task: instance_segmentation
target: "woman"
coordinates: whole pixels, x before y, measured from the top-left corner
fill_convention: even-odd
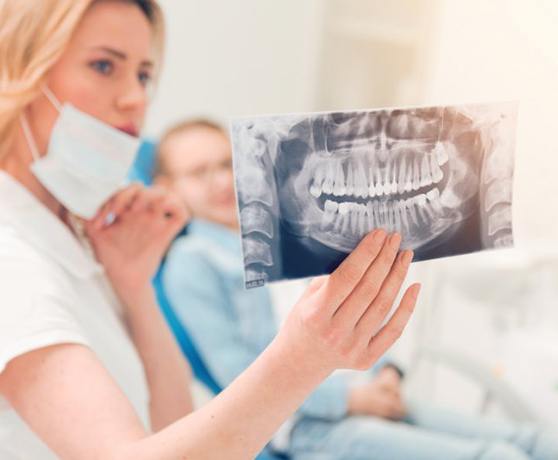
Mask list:
[[[402,284],[413,253],[406,251],[398,255],[400,237],[379,231],[369,234],[333,275],[315,280],[294,308],[280,333],[259,359],[216,399],[193,414],[188,389],[192,377],[157,308],[150,280],[167,246],[188,217],[176,198],[161,191],[132,185],[117,192],[99,209],[99,204],[125,170],[145,114],[148,89],[159,68],[162,54],[162,17],[155,0],[0,0],[0,397],[0,458],[140,459],[215,458],[247,459],[256,455],[277,428],[322,380],[337,368],[369,368],[400,335],[414,307],[420,286],[414,285],[407,290],[395,314],[383,328],[379,329]]]

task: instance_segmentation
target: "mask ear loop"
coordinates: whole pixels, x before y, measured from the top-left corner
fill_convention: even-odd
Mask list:
[[[30,128],[27,118],[25,114],[21,114],[20,119],[20,123],[27,143],[32,156],[34,161],[38,161],[40,157],[37,146]]]
[[[40,157],[37,146],[32,133],[26,116],[23,113],[20,117],[20,123],[29,148],[33,157],[34,161],[38,161]],[[41,90],[46,97],[49,101],[55,108],[58,112],[62,112],[62,106],[56,97],[46,84],[41,85]]]
[[[41,89],[44,94],[51,103],[56,109],[59,112],[63,111],[62,110],[62,105],[47,85],[43,84],[41,87]]]

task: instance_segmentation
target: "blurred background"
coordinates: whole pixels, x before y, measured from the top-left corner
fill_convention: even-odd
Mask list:
[[[434,105],[519,100],[520,106],[517,140],[514,198],[515,249],[420,263],[414,267],[414,278],[423,282],[424,290],[416,316],[394,353],[410,368],[408,392],[469,412],[501,412],[513,418],[533,418],[558,426],[558,307],[558,157],[555,138],[558,121],[558,3],[554,0],[468,0],[280,0],[238,0],[229,3],[216,0],[161,0],[167,18],[167,50],[164,74],[153,100],[146,133],[155,140],[167,126],[187,116],[209,116],[227,124],[228,117],[275,113],[419,105]],[[279,315],[291,305],[301,288],[300,283],[287,283],[291,291],[274,287]]]

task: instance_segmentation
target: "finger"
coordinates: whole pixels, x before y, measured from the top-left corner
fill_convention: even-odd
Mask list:
[[[155,195],[150,200],[143,203],[144,206],[148,206],[149,210],[149,215],[156,227],[161,231],[167,231],[172,232],[176,229],[182,229],[185,225],[190,216],[183,201],[175,194],[164,189],[155,192]]]
[[[307,287],[300,298],[298,302],[302,302],[306,301],[309,297],[313,295],[318,291],[324,286],[325,286],[329,278],[329,275],[322,275],[324,276],[315,277],[309,282]]]
[[[322,276],[314,277],[309,284],[308,289],[309,292],[314,292],[324,285],[324,283],[328,280],[329,276],[328,275],[324,275]]]
[[[401,412],[401,408],[397,399],[391,395],[387,394],[383,394],[381,398],[378,401],[378,409],[384,418],[395,419],[399,418]]]
[[[384,281],[392,266],[401,242],[401,238],[399,234],[395,233],[387,237],[377,256],[356,287],[350,294],[344,303],[334,315],[334,319],[346,325],[355,326],[363,315],[369,308],[371,304],[378,294]]]
[[[381,371],[383,377],[388,380],[394,383],[395,384],[399,385],[399,384],[401,380],[400,374],[390,365],[386,365],[388,366],[383,367]]]
[[[183,226],[189,217],[189,213],[183,201],[173,193],[168,192],[165,197],[160,204],[160,212],[168,219],[173,219],[181,221]]]
[[[165,199],[166,193],[164,190],[159,187],[152,187],[148,189],[144,189],[142,194],[139,195],[130,208],[129,211],[134,213],[138,212],[142,212],[148,210],[152,210],[156,208],[159,204],[159,203]]]
[[[398,420],[403,418],[406,414],[406,412],[403,406],[399,400],[394,400],[390,403],[391,407],[390,408],[393,418]]]
[[[184,228],[189,218],[189,215],[185,208],[180,201],[169,198],[170,202],[164,201],[161,207],[161,212],[158,216],[160,219],[161,223],[164,227],[164,231],[166,235],[166,238],[174,238],[177,233]]]
[[[381,388],[385,391],[391,394],[396,394],[398,391],[398,387],[391,382],[386,380],[387,381],[381,381]]]
[[[382,417],[386,418],[393,419],[397,411],[395,403],[388,397],[384,396],[378,403],[378,409]]]
[[[420,291],[421,285],[417,283],[409,287],[406,291],[395,313],[376,335],[371,338],[368,347],[368,357],[370,363],[375,363],[400,336],[408,322],[414,310],[418,296]]]
[[[398,384],[393,384],[391,385],[390,386],[390,391],[399,398],[401,398],[401,386]]]
[[[129,208],[137,197],[144,189],[143,185],[135,183],[129,186],[112,196],[101,208],[94,219],[94,226],[98,228],[106,223],[109,214],[120,215],[124,209]]]
[[[351,293],[357,285],[379,253],[386,237],[385,230],[377,229],[365,236],[356,248],[340,265],[330,276],[326,286],[330,300],[329,305],[332,315],[342,303]]]
[[[413,251],[402,251],[393,264],[387,277],[384,281],[372,302],[359,320],[356,326],[357,332],[367,333],[368,332],[374,334],[379,328],[386,317],[390,312],[407,274],[413,255]]]

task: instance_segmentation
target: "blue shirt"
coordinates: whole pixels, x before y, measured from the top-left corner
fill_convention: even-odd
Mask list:
[[[277,328],[269,290],[265,287],[249,290],[244,290],[243,261],[239,234],[219,225],[195,219],[190,225],[188,235],[178,238],[170,248],[163,276],[163,284],[168,297],[179,319],[189,331],[210,372],[221,386],[225,387],[257,358],[275,336]],[[342,374],[335,374],[322,383],[309,397],[298,411],[298,416],[308,416],[331,420],[340,419],[347,415],[348,377]]]

